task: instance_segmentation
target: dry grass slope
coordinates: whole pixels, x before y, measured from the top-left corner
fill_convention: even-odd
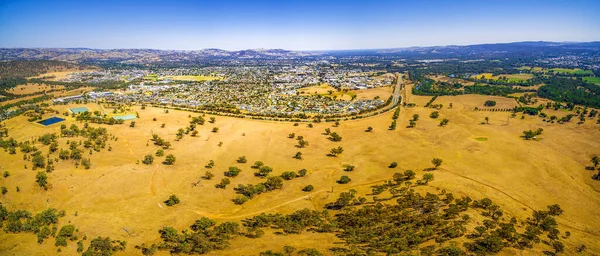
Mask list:
[[[134,245],[158,242],[158,229],[169,225],[181,230],[201,216],[235,221],[261,213],[289,213],[301,208],[322,209],[325,204],[334,200],[340,192],[353,188],[362,193],[369,192],[371,185],[389,179],[395,171],[410,169],[415,170],[420,178],[434,156],[443,159],[443,165],[434,172],[436,178],[431,187],[475,198],[489,197],[510,215],[523,219],[531,215],[533,209],[542,209],[557,202],[566,212],[558,218],[560,230],[571,231],[572,236],[565,240],[568,254],[574,254],[576,245],[585,244],[589,254],[600,254],[600,223],[596,220],[600,213],[600,183],[590,179],[592,173],[585,170],[591,155],[600,153],[599,129],[595,122],[558,124],[543,123],[538,117],[510,118],[508,112],[474,112],[488,99],[494,99],[505,108],[515,104],[513,99],[470,95],[439,97],[434,103],[445,104],[438,119],[428,118],[433,109],[421,107],[432,97],[407,95],[407,102],[415,102],[419,107],[402,109],[396,131],[388,131],[392,113],[360,120],[342,122],[339,128],[329,123],[319,123],[310,128],[303,124],[283,123],[237,119],[217,116],[215,124],[207,123],[197,127],[198,137],[185,136],[181,141],[174,141],[178,129],[189,125],[189,112],[172,110],[166,114],[163,109],[132,107],[131,112],[141,115],[132,129],[129,125],[100,125],[119,138],[111,143],[112,152],[104,151],[91,154],[92,169],[75,168],[71,162],[59,161],[54,172],[48,174],[52,188],[45,192],[34,183],[36,172],[22,167],[32,162],[22,160],[22,154],[11,155],[0,151],[0,170],[9,170],[12,176],[0,180],[0,185],[9,188],[9,193],[2,197],[2,203],[10,209],[28,209],[34,213],[52,206],[67,211],[64,221],[69,221],[88,237],[105,236],[128,241],[127,250],[117,255],[141,255]],[[280,251],[285,244],[298,248],[315,247],[324,252],[339,241],[333,234],[316,234],[305,232],[299,235],[279,236],[268,232],[262,239],[235,238],[230,249],[215,252],[211,255],[247,255],[270,249]],[[239,184],[258,183],[264,180],[253,175],[252,163],[259,160],[274,168],[274,175],[305,168],[309,171],[306,177],[285,181],[283,189],[260,195],[240,206],[230,201],[236,196],[232,188]],[[33,235],[16,235],[0,232],[0,255],[45,255],[56,250],[52,241],[37,245]],[[44,127],[29,122],[22,116],[5,121],[12,137],[20,141],[31,139],[46,133],[59,132],[60,124]],[[165,151],[178,157],[175,165],[167,166],[160,163],[165,157],[157,157],[152,165],[135,164],[147,154],[154,154],[158,148],[148,141],[153,133],[172,142],[173,147]],[[230,165],[243,170],[225,190],[214,188]],[[520,138],[522,130],[544,128],[543,137],[537,141],[526,141]],[[305,149],[295,148],[296,140],[286,138],[289,133],[303,136],[311,144]],[[342,142],[330,142],[322,133],[327,127],[343,136]],[[200,180],[210,159],[217,164],[211,171],[216,175],[212,180]],[[181,199],[181,203],[173,207],[166,207],[163,202],[173,193]],[[335,158],[326,156],[330,149],[338,145],[344,147],[344,153]],[[421,116],[415,128],[405,128],[414,113]],[[335,182],[342,175],[348,175],[353,180],[344,186]],[[75,244],[71,242],[61,255],[75,253]],[[344,164],[356,165],[356,171],[345,173],[342,169]],[[52,106],[61,113],[77,105]],[[438,125],[441,118],[448,118],[451,122],[443,128]],[[309,193],[300,190],[311,183],[316,189]],[[291,158],[298,151],[303,152],[303,161]],[[245,155],[249,163],[237,163],[236,158]],[[101,110],[97,104],[87,104],[89,110]],[[399,162],[396,170],[386,167],[393,161]],[[67,138],[60,138],[60,148],[66,147]],[[70,117],[63,124],[79,124]],[[369,125],[375,129],[370,133],[363,132]],[[490,118],[487,125],[480,124],[486,116]],[[218,133],[210,132],[214,126],[219,128]],[[505,254],[525,252],[508,250]],[[48,147],[39,146],[45,153]],[[453,102],[453,108],[446,107]]]

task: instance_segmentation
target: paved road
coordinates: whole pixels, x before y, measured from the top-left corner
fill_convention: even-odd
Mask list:
[[[402,75],[399,73],[397,73],[397,82],[395,90],[394,89],[393,100],[391,106],[395,106],[398,102],[399,104],[399,100],[401,100],[400,93],[403,86],[402,85]]]

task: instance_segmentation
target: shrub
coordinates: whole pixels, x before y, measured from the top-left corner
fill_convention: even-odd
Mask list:
[[[142,162],[143,163],[147,165],[152,164],[154,160],[154,157],[152,155],[148,154],[147,156],[146,154]]]
[[[450,119],[445,119],[445,118],[440,122],[440,126],[444,126],[448,124],[449,120]]]
[[[302,169],[298,171],[298,175],[301,177],[304,177],[306,175],[307,171],[306,169]]]
[[[355,168],[355,166],[354,165],[346,164],[345,166],[344,164],[344,168],[343,170],[347,172],[353,171]]]
[[[248,197],[247,197],[243,195],[239,195],[235,198],[231,200],[236,204],[239,205],[243,204],[249,200]]]
[[[268,166],[261,166],[260,168],[259,166],[259,171],[254,173],[255,176],[260,177],[265,177],[270,173],[273,171],[272,167]]]
[[[337,183],[342,184],[346,184],[350,182],[352,180],[347,176],[341,176],[341,177],[337,182]]]
[[[492,107],[496,105],[496,101],[490,100],[486,100],[484,104],[484,106],[488,107]]]
[[[265,165],[264,164],[262,161],[256,161],[253,166],[250,167],[256,169],[257,169]]]
[[[87,250],[83,254],[83,256],[104,255],[112,255],[116,252],[125,250],[126,242],[118,240],[112,240],[108,237],[104,238],[98,237],[90,241],[90,245]]]
[[[164,162],[163,163],[167,165],[172,165],[176,161],[176,157],[172,154],[168,154],[170,155],[167,155]]]
[[[398,166],[397,162],[392,162],[389,166],[389,168],[396,168]]]
[[[168,206],[173,206],[180,203],[180,199],[175,195],[171,195],[168,199],[163,202]]]
[[[216,188],[220,188],[225,189],[228,184],[229,186],[230,182],[229,178],[226,177],[222,179],[220,183],[215,185]]]
[[[201,177],[206,180],[211,180],[214,176],[214,174],[212,172],[208,171],[206,171],[204,176]]]
[[[36,176],[36,181],[40,187],[44,188],[46,191],[48,188],[47,176],[45,172],[38,172]]]
[[[306,186],[301,190],[307,192],[313,191],[314,187],[312,185],[308,185]]]
[[[297,177],[297,174],[295,172],[291,171],[288,171],[283,173],[282,172],[281,177],[286,180],[291,180]]]
[[[224,172],[224,175],[227,177],[234,177],[238,176],[238,174],[242,171],[239,168],[235,167],[229,167],[228,171]]]

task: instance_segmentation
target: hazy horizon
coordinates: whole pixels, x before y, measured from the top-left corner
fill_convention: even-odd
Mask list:
[[[173,51],[197,51],[214,49],[227,51],[258,50],[283,50],[303,52],[318,52],[341,51],[350,51],[373,50],[385,50],[404,49],[417,48],[440,47],[450,47],[454,46],[461,47],[465,46],[482,45],[507,44],[526,43],[533,43],[537,42],[544,43],[562,43],[566,44],[573,43],[595,43],[600,41],[541,41],[527,41],[505,42],[487,42],[475,44],[465,44],[459,45],[455,44],[445,45],[435,45],[413,46],[400,47],[378,48],[333,49],[302,50],[296,50],[281,48],[267,48],[263,47],[234,49],[234,50],[211,47],[212,48],[186,49],[154,48],[94,48],[82,46],[76,47],[0,47],[0,49],[79,49],[102,50],[150,50]]]
[[[155,1],[136,1],[125,3],[114,1],[91,1],[81,2],[72,0],[45,2],[27,0],[17,1],[0,1],[0,48],[66,48],[121,49],[196,50],[214,48],[227,50],[264,49],[280,49],[306,51],[352,50],[505,43],[529,41],[568,42],[583,42],[600,41],[600,2],[586,0],[568,1],[490,1],[483,4],[479,1],[463,0],[455,2],[435,1],[420,2],[406,1],[379,1],[366,4],[359,1],[349,1],[321,3],[313,0],[298,2],[259,1],[255,2],[233,1],[221,1],[217,2],[176,0],[167,3]]]

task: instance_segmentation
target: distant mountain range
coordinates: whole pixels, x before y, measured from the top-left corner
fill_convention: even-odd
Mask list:
[[[239,58],[243,59],[264,58],[290,58],[320,55],[321,53],[310,52],[292,51],[280,49],[254,49],[235,51],[229,51],[218,49],[208,49],[187,51],[181,50],[134,49],[99,49],[77,48],[0,48],[0,60],[17,60],[21,59],[28,60],[35,60],[40,59],[66,61],[99,60],[137,60],[134,62],[151,62],[165,60],[179,61],[184,60],[191,60],[201,58]]]
[[[600,42],[516,42],[514,43],[484,44],[461,46],[452,46],[411,47],[405,48],[352,50],[322,51],[294,51],[279,49],[252,49],[236,51],[230,51],[218,49],[209,49],[185,51],[181,50],[133,49],[99,49],[77,48],[0,48],[0,60],[55,60],[73,62],[100,61],[112,61],[124,63],[134,63],[138,64],[160,62],[190,62],[209,59],[293,59],[307,57],[332,56],[339,55],[407,55],[422,54],[446,56],[457,55],[464,56],[476,54],[482,55],[500,53],[531,53],[548,51],[567,52],[600,52]]]

